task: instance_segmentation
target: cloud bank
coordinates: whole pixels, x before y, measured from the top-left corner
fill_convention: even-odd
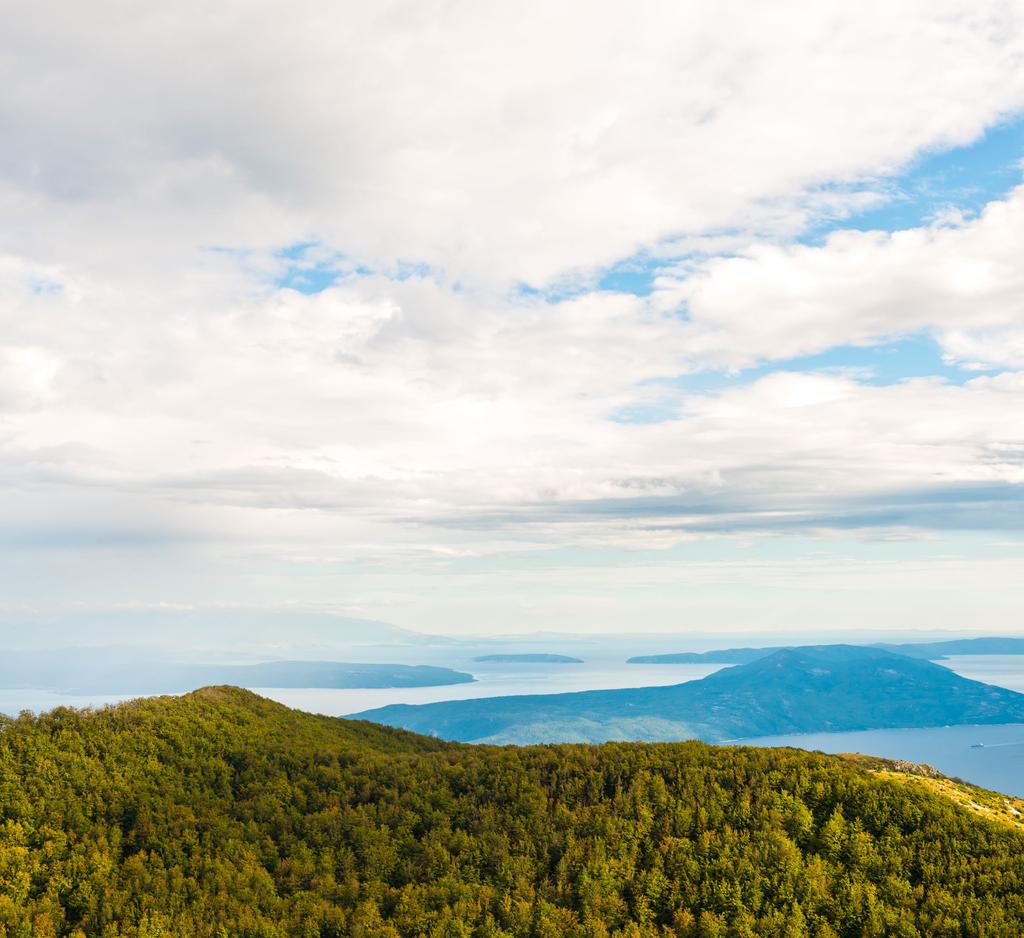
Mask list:
[[[196,568],[215,550],[221,599],[238,600],[261,557],[289,565],[296,600],[307,595],[306,573],[335,563],[382,569],[442,575],[461,559],[569,550],[664,551],[689,540],[726,537],[927,538],[968,531],[1017,536],[1024,465],[1024,188],[1011,189],[976,215],[949,212],[909,230],[859,230],[856,216],[890,201],[901,177],[924,155],[971,146],[1024,109],[1024,6],[1018,3],[694,5],[540,4],[503,8],[469,3],[299,4],[182,4],[163,10],[101,2],[73,10],[15,2],[4,26],[0,119],[0,351],[0,549],[23,582],[37,585],[55,553],[150,552],[168,575],[92,589],[73,577],[53,601],[99,603],[211,593]],[[893,348],[894,380],[848,365],[843,350]],[[912,337],[934,350],[934,371],[900,374],[899,343]],[[340,606],[382,615],[394,583],[365,605],[339,584]],[[617,269],[636,271],[643,290],[603,280]]]

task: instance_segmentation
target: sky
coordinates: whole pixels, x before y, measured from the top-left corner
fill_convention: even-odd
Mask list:
[[[1024,630],[1024,5],[1022,1],[668,3],[262,2],[73,5],[9,0],[0,50],[0,640],[83,614],[95,638],[107,613],[156,631],[172,609],[216,617],[241,608],[290,617],[307,610],[383,620],[414,630],[458,635],[560,630],[603,633],[877,629]]]

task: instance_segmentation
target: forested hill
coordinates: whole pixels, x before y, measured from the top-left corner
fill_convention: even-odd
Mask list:
[[[1024,695],[961,677],[943,666],[874,648],[842,645],[783,648],[769,656],[717,672],[701,680],[671,686],[490,698],[417,705],[393,705],[361,714],[368,719],[452,740],[495,743],[596,742],[613,739],[662,740],[695,738],[722,741],[766,735],[881,728],[1024,722]]]
[[[795,750],[716,748],[699,743],[499,748],[452,745],[371,724],[304,715],[232,688],[211,688],[180,698],[151,698],[88,714],[66,709],[0,723],[0,937],[265,938],[325,936],[629,936],[633,938],[819,938],[923,935],[1000,938],[1024,934],[1024,835],[1008,824],[980,818],[917,778]],[[998,814],[1000,796],[979,792],[967,798]]]

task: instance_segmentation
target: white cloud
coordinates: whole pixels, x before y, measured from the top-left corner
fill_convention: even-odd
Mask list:
[[[235,3],[217,9],[189,1],[171,6],[14,4],[5,19],[0,116],[0,211],[15,223],[0,227],[0,494],[12,586],[45,579],[31,552],[52,548],[76,596],[154,600],[165,584],[183,602],[191,589],[225,602],[258,589],[261,564],[289,567],[281,582],[330,600],[298,575],[349,564],[419,571],[462,558],[565,546],[660,548],[716,532],[880,530],[903,536],[933,524],[904,500],[941,490],[948,509],[933,525],[1013,527],[1005,488],[1024,482],[1024,383],[1020,350],[1024,189],[972,219],[894,234],[838,232],[821,247],[785,246],[804,225],[878,202],[885,178],[926,150],[966,143],[1024,105],[1024,8],[1018,3],[692,5],[396,3],[362,5]],[[934,332],[952,362],[1009,369],[958,387],[923,379],[881,389],[858,383],[856,371],[773,375],[716,393],[685,392],[679,375],[787,357],[919,330]],[[650,299],[588,291],[555,303],[514,291],[514,283],[586,285],[598,270],[639,250],[664,258],[703,252]],[[317,242],[293,267],[337,262],[347,275],[314,297],[273,286],[288,266],[279,249],[308,239]],[[159,552],[139,595],[118,593],[117,563]],[[986,485],[995,506],[972,516],[961,505]],[[88,571],[69,556],[94,548],[108,559]],[[629,425],[621,416],[647,409],[661,420]],[[372,581],[357,588],[384,602]]]
[[[175,268],[199,245],[270,247],[311,235],[371,263],[423,262],[475,282],[546,281],[577,269],[593,269],[666,238],[728,227],[798,224],[808,198],[842,200],[841,188],[899,168],[923,149],[968,143],[992,122],[1024,105],[1024,10],[1019,3],[916,2],[893,4],[715,2],[690,5],[591,3],[486,5],[464,2],[333,4],[308,0],[294,4],[234,3],[211,15],[207,4],[183,2],[170,9],[103,2],[77,8],[22,1],[6,10],[1,205],[22,222],[3,245],[46,261],[143,274]]]
[[[558,303],[503,300],[443,288],[428,277],[391,281],[357,278],[311,297],[285,289],[223,307],[186,305],[191,288],[160,298],[110,297],[81,283],[73,290],[35,299],[46,320],[5,319],[21,352],[48,340],[46,369],[8,370],[8,395],[0,405],[8,486],[31,489],[44,476],[50,484],[109,489],[164,506],[187,505],[202,539],[217,530],[249,537],[261,524],[244,513],[268,511],[264,538],[300,544],[305,536],[378,554],[390,540],[437,545],[436,524],[476,531],[469,540],[498,542],[664,545],[711,528],[767,530],[790,523],[825,529],[851,499],[929,487],[1023,482],[1024,379],[1014,373],[977,378],[960,387],[925,378],[890,387],[870,387],[842,375],[774,373],[746,386],[695,395],[658,382],[690,355],[690,325],[637,297],[596,293]],[[610,420],[618,411],[646,401],[665,409],[663,421],[640,426]],[[82,316],[81,310],[103,305],[105,316]],[[325,516],[298,522],[284,511]],[[216,514],[217,522],[202,521],[203,505]],[[835,522],[856,527],[853,515]]]
[[[1012,326],[1002,329],[969,331],[965,329],[956,329],[943,332],[940,339],[947,360],[969,370],[1014,369],[1024,369],[1024,313],[1014,317],[1014,322],[1020,324],[1016,328]]]
[[[871,343],[924,330],[934,333],[952,361],[1017,366],[1021,361],[1013,336],[1024,323],[1024,187],[1017,188],[1004,200],[991,202],[977,219],[893,232],[845,230],[832,234],[823,246],[759,244],[736,257],[714,258],[679,280],[663,277],[658,301],[665,309],[684,303],[690,319],[691,353],[697,361],[731,367],[819,352],[841,345]]]

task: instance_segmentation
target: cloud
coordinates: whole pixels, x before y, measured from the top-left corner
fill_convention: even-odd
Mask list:
[[[947,360],[955,363],[968,370],[1024,369],[1024,325],[969,331],[964,328],[947,330],[941,334],[941,342]],[[1024,315],[1013,316],[1014,323],[1024,324]]]
[[[0,206],[22,222],[3,244],[36,259],[93,271],[133,268],[137,277],[174,269],[200,245],[266,249],[313,238],[374,266],[420,262],[465,282],[542,284],[572,272],[593,270],[667,239],[722,229],[799,226],[810,203],[829,213],[862,202],[875,177],[893,173],[926,149],[967,144],[992,123],[1024,107],[1024,11],[1015,3],[916,2],[901,4],[785,3],[757,9],[740,2],[689,5],[585,3],[482,8],[469,2],[382,3],[362,8],[303,0],[284,9],[274,3],[230,4],[212,18],[206,5],[186,1],[170,11],[105,2],[57,13],[50,3],[16,2],[5,19],[5,107],[1,113]]]
[[[643,546],[712,531],[811,528],[881,527],[892,491],[1024,481],[1024,377],[1016,373],[977,377],[960,386],[922,378],[887,387],[870,387],[847,375],[778,372],[712,393],[691,393],[658,381],[688,359],[693,325],[639,297],[594,293],[556,303],[490,297],[446,288],[427,276],[393,281],[357,276],[313,296],[288,290],[185,310],[174,293],[140,310],[130,297],[108,300],[106,319],[79,315],[94,300],[85,285],[46,298],[47,322],[10,323],[20,347],[47,349],[47,396],[18,392],[0,415],[6,457],[0,472],[10,489],[28,491],[47,486],[121,492],[125,498],[188,506],[197,537],[240,538],[261,530],[265,542],[354,544],[358,553],[385,553],[388,543],[436,543],[438,522],[451,530],[480,531],[479,518],[503,518],[485,538],[536,544],[595,543]],[[610,419],[623,408],[647,401],[668,408],[659,422],[633,425]],[[665,520],[656,520],[646,504],[661,506]],[[892,525],[915,524],[905,511]],[[51,510],[53,496],[45,495],[39,510]],[[296,523],[294,513],[324,516]]]
[[[793,244],[797,235],[886,200],[893,176],[934,150],[968,144],[1024,107],[1024,8],[1015,3],[692,5],[543,4],[498,8],[460,2],[350,6],[264,3],[129,8],[104,1],[79,10],[16,2],[4,21],[0,211],[17,222],[0,231],[0,479],[7,585],[26,602],[52,579],[37,557],[48,550],[65,594],[98,601],[250,597],[342,601],[331,590],[370,595],[379,610],[396,582],[473,559],[565,548],[664,550],[689,539],[787,534],[929,537],[936,531],[1017,530],[1024,460],[1023,188],[971,218],[948,213],[928,226],[900,232],[835,231],[816,246]],[[801,375],[779,364],[797,356],[919,333],[933,335],[951,365],[991,371],[956,385],[925,377],[872,388],[854,367]],[[662,271],[650,298],[594,288],[609,265],[634,266],[640,257]],[[704,391],[684,377],[756,365],[761,369]]]
[[[874,388],[850,373],[775,372],[711,392],[693,392],[668,377],[732,360],[748,362],[923,328],[993,326],[1013,320],[1018,266],[1013,263],[1017,193],[959,228],[923,229],[890,236],[846,232],[818,248],[762,249],[741,257],[710,261],[694,275],[688,317],[663,298],[592,292],[556,301],[453,287],[425,274],[396,279],[352,273],[319,294],[241,286],[234,260],[210,257],[160,294],[85,277],[63,279],[59,290],[37,293],[34,273],[12,264],[0,284],[0,316],[8,341],[0,365],[0,483],[18,505],[20,530],[50,531],[56,491],[75,524],[75,543],[107,545],[119,537],[105,518],[132,517],[172,545],[222,543],[282,557],[351,560],[439,556],[438,549],[479,552],[564,546],[668,547],[682,539],[735,533],[916,531],[1013,528],[1020,520],[1013,501],[1024,472],[1024,379],[1018,372],[976,377],[958,387],[930,377]],[[894,507],[893,495],[918,490],[949,501],[947,509]],[[979,255],[989,272],[958,297],[952,289]],[[948,493],[983,485],[1003,486],[986,506]],[[655,408],[658,420],[636,425],[614,418],[637,406]],[[857,271],[871,270],[868,299],[851,289]],[[794,281],[806,302],[791,302]]]
[[[737,256],[713,258],[678,279],[662,277],[658,300],[665,309],[684,304],[690,323],[690,353],[697,362],[735,368],[819,352],[842,345],[865,345],[921,331],[933,333],[951,361],[983,367],[988,363],[1016,368],[1020,363],[1020,333],[1024,326],[1024,266],[1024,187],[1019,187],[1005,199],[991,202],[977,219],[892,232],[845,230],[834,231],[822,246],[758,244]]]

